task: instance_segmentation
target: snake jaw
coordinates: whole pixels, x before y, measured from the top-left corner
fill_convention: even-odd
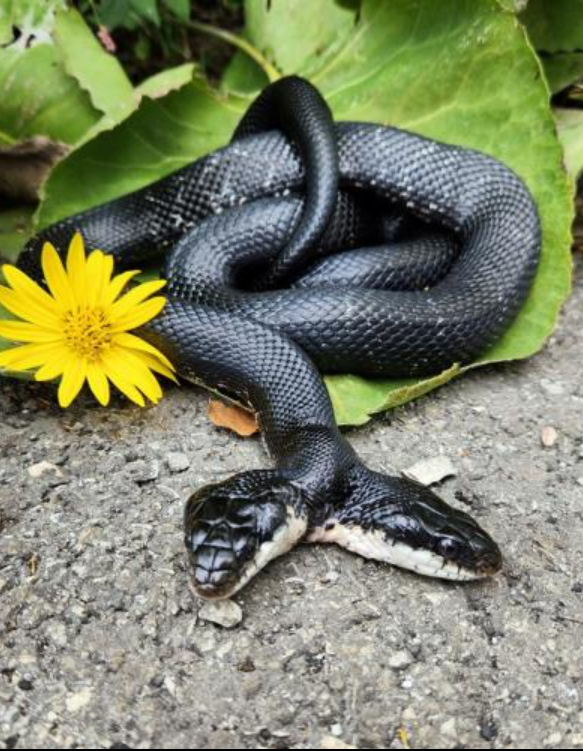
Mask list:
[[[189,563],[192,588],[197,595],[205,599],[224,599],[232,596],[273,559],[285,553],[303,537],[307,528],[307,519],[302,512],[300,490],[271,473],[258,471],[242,473],[224,482],[202,488],[189,499],[185,511],[185,542]]]

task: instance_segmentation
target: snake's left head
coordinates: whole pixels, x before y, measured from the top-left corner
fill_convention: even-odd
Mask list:
[[[237,475],[223,482],[203,487],[190,498],[185,508],[185,542],[189,563],[192,586],[196,594],[206,599],[223,599],[232,596],[272,559],[286,552],[302,538],[307,528],[307,519],[302,512],[304,506],[301,491],[294,485],[270,471],[249,471]]]

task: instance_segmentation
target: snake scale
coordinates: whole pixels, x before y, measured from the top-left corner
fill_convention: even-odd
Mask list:
[[[497,544],[468,514],[449,506],[430,490],[407,479],[383,475],[366,468],[337,427],[320,371],[397,377],[436,374],[455,363],[467,363],[490,347],[512,323],[528,294],[539,263],[541,236],[538,214],[528,189],[510,169],[483,153],[441,143],[391,127],[366,123],[334,122],[323,98],[306,80],[288,76],[269,86],[248,110],[229,145],[140,190],[52,225],[31,241],[20,257],[20,267],[40,279],[40,250],[45,239],[65,249],[74,230],[82,231],[87,245],[112,253],[122,268],[163,256],[169,300],[162,314],[141,332],[172,358],[182,377],[233,394],[257,410],[265,443],[275,462],[275,469],[247,471],[196,491],[185,505],[185,539],[193,588],[204,598],[229,597],[269,562],[301,541],[335,542],[361,555],[435,577],[466,581],[494,574],[503,561]]]

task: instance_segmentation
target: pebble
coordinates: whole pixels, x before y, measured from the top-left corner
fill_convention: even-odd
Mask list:
[[[169,452],[166,457],[166,463],[170,472],[173,473],[180,473],[190,469],[190,460],[186,454],[179,452]]]
[[[50,472],[54,473],[58,477],[62,477],[62,473],[56,465],[51,463],[47,461],[42,461],[28,467],[28,475],[34,479],[39,479],[44,475]]]
[[[199,612],[199,619],[216,624],[224,628],[233,628],[242,622],[243,616],[243,612],[240,606],[232,600],[223,600],[225,601],[208,602],[204,603]]]
[[[546,448],[552,448],[556,443],[558,439],[558,432],[554,427],[550,426],[546,426],[542,428],[541,435],[541,439],[542,445]]]
[[[552,381],[548,379],[542,379],[540,383],[542,388],[548,395],[555,396],[559,396],[563,394],[565,390],[563,384],[556,381]]]
[[[424,485],[429,486],[440,482],[448,477],[456,476],[457,472],[453,464],[449,458],[441,455],[417,462],[401,472],[403,475]]]
[[[403,669],[411,665],[413,661],[413,659],[409,652],[401,650],[396,652],[390,657],[388,662],[390,667],[397,670]]]
[[[543,742],[545,746],[559,746],[562,741],[562,736],[560,732],[554,732],[546,738]]]
[[[93,694],[92,690],[89,688],[85,688],[80,691],[70,695],[66,700],[66,708],[68,712],[75,713],[87,706],[91,701]]]
[[[155,481],[159,476],[159,465],[157,461],[136,460],[127,465],[131,478],[136,484],[143,484]]]
[[[326,736],[321,740],[320,747],[322,749],[356,749],[357,747],[346,743],[340,739],[330,735],[331,736]]]
[[[440,734],[453,739],[457,737],[457,723],[455,718],[451,718],[443,723],[440,728]]]

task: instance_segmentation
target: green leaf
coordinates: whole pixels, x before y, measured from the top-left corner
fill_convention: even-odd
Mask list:
[[[557,108],[554,112],[557,123],[558,134],[564,149],[564,155],[565,165],[568,173],[574,182],[583,174],[583,110],[577,109],[563,109]]]
[[[182,65],[166,70],[152,76],[141,83],[136,90],[139,95],[155,99],[163,97],[172,91],[178,90],[191,81],[196,70],[196,66],[190,62]]]
[[[503,338],[478,364],[526,357],[539,350],[551,332],[570,285],[570,227],[572,216],[572,186],[563,169],[561,148],[558,141],[539,62],[514,15],[492,0],[364,0],[358,16],[330,0],[311,0],[309,24],[301,0],[247,0],[247,39],[281,71],[307,74],[323,90],[337,118],[386,122],[441,140],[483,150],[502,160],[522,176],[532,191],[540,210],[544,235],[543,258],[533,291],[521,315]],[[248,100],[229,94],[216,94],[197,78],[191,83],[155,102],[144,99],[138,111],[122,124],[79,149],[59,165],[50,178],[40,216],[42,225],[145,185],[226,142]],[[340,423],[362,424],[376,411],[392,407],[442,384],[458,372],[449,371],[431,379],[407,382],[337,376],[327,379]],[[79,191],[79,175],[83,175],[83,191]],[[223,84],[233,81],[228,74]]]
[[[97,41],[78,12],[74,10],[58,10],[62,3],[52,3],[50,12],[41,17],[37,7],[44,4],[28,2],[30,16],[25,14],[22,8],[13,20],[20,25],[21,39],[31,40],[31,46],[25,46],[19,41],[0,51],[0,131],[14,142],[36,135],[42,135],[69,144],[76,144],[99,124],[99,128],[110,127],[126,117],[134,109],[137,102],[132,86],[116,59],[107,53]]]
[[[558,53],[547,55],[542,58],[545,74],[550,89],[553,94],[562,91],[574,83],[583,79],[583,52],[568,52],[566,53]]]
[[[101,118],[101,113],[92,105],[90,97],[64,69],[60,61],[58,51],[53,44],[38,44],[23,50],[11,47],[0,50],[0,130],[15,142],[36,135],[45,135],[56,141],[74,144]]]
[[[355,26],[355,16],[354,12],[330,0],[310,0],[308,13],[305,1],[297,0],[273,0],[269,4],[263,0],[256,0],[246,3],[246,37],[269,59],[282,71],[286,73],[300,72],[308,77],[312,70],[321,66],[323,61],[340,52]]]
[[[538,351],[553,329],[560,308],[570,289],[570,226],[572,218],[572,192],[562,169],[560,147],[557,140],[538,61],[513,17],[488,0],[442,0],[439,4],[426,0],[395,0],[390,4],[377,0],[364,1],[358,26],[335,56],[326,55],[319,70],[312,69],[312,81],[324,90],[337,118],[387,122],[437,139],[482,150],[502,160],[522,176],[537,200],[543,225],[544,240],[541,267],[531,295],[515,324],[495,347],[479,360],[483,363],[527,357]],[[375,382],[378,390],[371,412],[386,394],[386,408],[394,405],[386,380]],[[267,39],[251,35],[251,40],[261,51],[266,52]],[[276,54],[270,59],[286,73],[285,60]],[[370,414],[362,401],[361,420]],[[283,4],[273,0],[272,8]]]
[[[426,394],[456,377],[461,371],[459,364],[433,377],[422,380],[409,379],[375,380],[353,375],[336,375],[326,376],[325,381],[333,406],[338,425],[361,425],[366,423],[373,415],[401,405]]]
[[[526,24],[530,36],[536,48],[541,51],[552,52],[583,51],[583,0],[530,0],[520,19]]]
[[[62,11],[57,14],[54,32],[54,36],[63,66],[66,72],[77,81],[82,90],[87,92],[95,109],[104,114],[103,127],[110,127],[126,118],[135,108],[137,101],[133,86],[116,58],[106,52],[78,12],[73,9]]]
[[[162,0],[164,5],[179,19],[183,21],[188,21],[190,17],[190,0]]]
[[[156,27],[160,25],[160,19],[157,4],[157,0],[103,0],[99,10],[99,16],[104,25],[110,30],[122,27],[131,30],[135,29],[147,22],[153,23]]]

